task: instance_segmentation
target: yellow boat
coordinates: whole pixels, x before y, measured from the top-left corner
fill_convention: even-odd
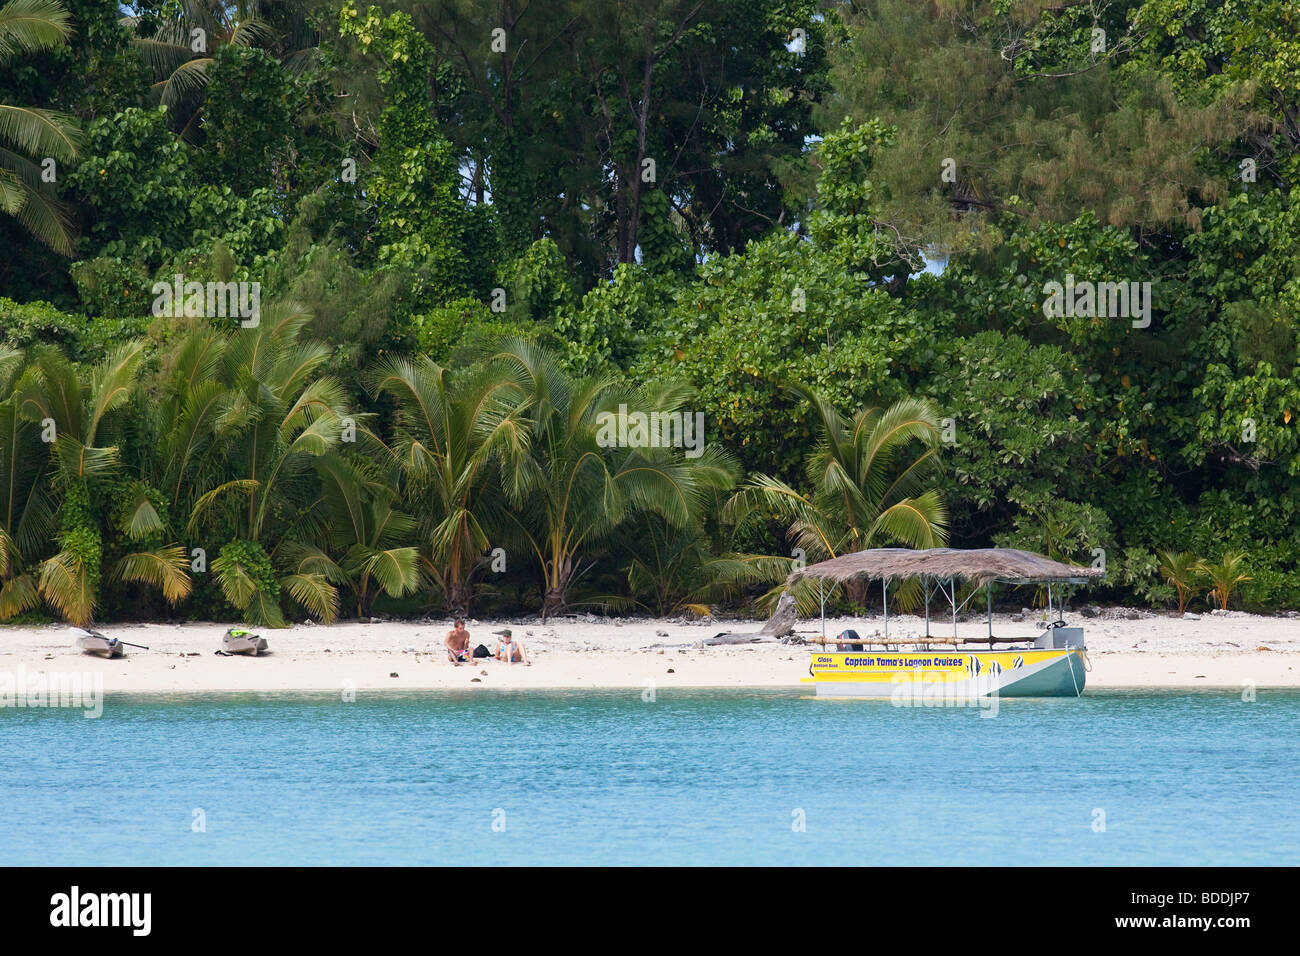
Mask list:
[[[994,636],[992,624],[992,589],[996,583],[1046,585],[1049,616],[1053,613],[1053,589],[1102,577],[1101,569],[1076,567],[1016,549],[936,549],[918,550],[889,548],[851,553],[795,571],[788,579],[789,585],[803,578],[818,579],[822,590],[822,636],[813,642],[821,646],[812,652],[809,671],[818,696],[887,698],[895,700],[931,702],[972,700],[989,697],[1080,696],[1086,684],[1086,647],[1082,628],[1068,626],[1059,615],[1064,596],[1056,603],[1058,618],[1034,636]],[[841,584],[853,580],[881,580],[884,614],[884,636],[863,638],[851,630],[829,640],[825,634],[825,581]],[[917,638],[889,637],[888,590],[891,581],[911,578],[919,580],[925,597],[925,634]],[[987,594],[987,637],[958,637],[957,615],[981,589]],[[951,610],[953,637],[931,634],[930,599],[935,593],[946,598]],[[958,580],[976,585],[965,601],[957,602]]]

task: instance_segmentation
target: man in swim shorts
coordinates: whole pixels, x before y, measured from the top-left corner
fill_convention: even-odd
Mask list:
[[[458,618],[454,623],[454,628],[447,633],[444,643],[448,651],[449,660],[457,667],[463,662],[469,662],[471,657],[469,632],[465,629],[463,620]]]

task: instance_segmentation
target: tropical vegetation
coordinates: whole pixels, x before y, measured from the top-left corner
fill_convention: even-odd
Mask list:
[[[0,620],[239,619],[266,626],[387,614],[762,611],[798,564],[876,546],[1016,546],[1108,570],[1088,598],[1174,609],[1300,609],[1300,202],[1300,24],[1293,3],[1172,0],[920,3],[909,0],[388,1],[10,0],[0,5]],[[839,605],[871,604],[879,595],[852,588],[829,595]]]

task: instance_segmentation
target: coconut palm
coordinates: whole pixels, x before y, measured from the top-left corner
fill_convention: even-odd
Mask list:
[[[157,78],[151,89],[156,100],[167,107],[177,130],[188,137],[196,133],[202,99],[209,79],[208,72],[218,49],[225,45],[249,47],[268,45],[274,34],[268,23],[260,17],[259,4],[255,2],[228,3],[223,0],[181,0],[174,13],[157,24],[151,35],[133,39],[132,44]],[[135,32],[143,24],[140,17],[124,17],[122,23]]]
[[[208,72],[220,47],[226,46],[273,48],[288,71],[301,71],[317,53],[316,38],[310,27],[308,14],[299,4],[277,5],[251,0],[182,0],[172,13],[156,25],[149,36],[138,36],[131,42],[156,77],[150,91],[158,102],[167,106],[176,129],[189,139],[196,136],[201,121],[202,103],[209,79]],[[135,35],[145,23],[142,18],[133,16],[121,20]]]
[[[652,513],[632,526],[634,537],[619,536],[619,566],[626,566],[629,597],[623,601],[609,600],[604,603],[639,607],[658,617],[667,617],[687,613],[703,616],[712,614],[716,602],[732,594],[736,587],[751,582],[747,564],[739,556],[714,554],[708,537],[696,523],[677,528]]]
[[[164,366],[157,386],[148,397],[153,413],[145,417],[153,426],[149,441],[144,442],[147,460],[140,465],[166,497],[173,513],[191,516],[200,499],[218,485],[225,476],[225,450],[237,440],[252,419],[252,408],[220,374],[229,335],[216,329],[202,328],[185,335],[163,359]]]
[[[417,522],[392,507],[397,494],[372,467],[368,468],[362,462],[350,463],[337,456],[325,456],[315,462],[329,516],[329,542],[343,556],[337,561],[315,544],[292,543],[284,549],[297,574],[321,573],[332,583],[346,586],[354,595],[357,616],[369,616],[373,602],[380,592],[394,598],[416,592],[420,582],[419,549],[398,544],[409,539]]]
[[[758,474],[727,503],[723,517],[736,526],[755,513],[766,513],[788,522],[789,537],[807,562],[819,561],[873,547],[896,544],[920,549],[940,546],[946,542],[947,513],[937,489],[925,487],[936,471],[940,421],[929,402],[908,398],[885,408],[863,409],[847,420],[828,401],[812,390],[795,387],[815,408],[821,421],[822,439],[807,459],[805,471],[811,494],[805,495],[779,479]],[[750,556],[751,572],[776,583],[793,569],[796,559],[776,556]],[[795,597],[804,612],[812,608],[812,593],[802,589]]]
[[[57,522],[46,492],[45,475],[48,445],[40,440],[38,427],[19,414],[19,386],[26,357],[22,351],[0,346],[0,622],[41,604],[36,577],[30,570],[38,555],[57,531]]]
[[[302,567],[294,547],[300,540],[328,537],[315,462],[347,442],[367,437],[359,416],[349,416],[343,388],[334,377],[320,374],[331,353],[326,344],[299,340],[312,316],[293,303],[264,303],[257,326],[220,332],[206,329],[194,332],[182,342],[176,370],[166,387],[174,391],[165,406],[167,440],[175,461],[162,484],[166,494],[193,497],[187,532],[234,528],[236,537],[211,564],[225,596],[255,624],[283,626],[285,622],[278,601],[281,588],[312,615],[328,623],[338,614],[338,590],[322,569]]]
[[[426,573],[441,588],[449,613],[466,614],[472,597],[473,577],[491,540],[482,516],[500,487],[491,483],[492,463],[503,452],[517,457],[526,450],[527,434],[516,413],[524,396],[523,385],[503,367],[470,369],[453,385],[451,372],[424,356],[412,359],[395,357],[383,360],[371,375],[374,395],[386,394],[396,402],[395,438],[389,453],[401,477],[404,499],[420,518],[421,563]]]
[[[1159,555],[1160,562],[1159,571],[1166,581],[1176,589],[1178,600],[1178,613],[1185,613],[1187,606],[1197,589],[1195,578],[1199,572],[1200,561],[1194,554],[1187,552],[1161,551]]]
[[[542,580],[544,618],[566,608],[570,588],[586,569],[580,563],[631,514],[644,511],[659,515],[676,528],[692,521],[709,485],[726,481],[719,461],[703,456],[692,461],[674,449],[608,447],[602,437],[603,413],[614,414],[620,405],[663,412],[678,410],[688,393],[673,387],[640,393],[597,378],[572,379],[561,370],[554,355],[534,344],[517,340],[506,344],[494,359],[524,383],[528,436],[502,469],[503,485],[510,508],[505,513],[520,542],[536,561]]]
[[[66,210],[42,178],[42,165],[47,158],[59,163],[75,160],[82,136],[74,117],[58,111],[0,103],[0,211],[15,217],[35,238],[67,256],[72,252],[72,231]],[[72,34],[70,13],[56,0],[11,0],[0,7],[0,67],[20,54],[50,49],[64,43]]]
[[[1239,584],[1253,580],[1251,576],[1244,572],[1244,564],[1248,555],[1244,552],[1226,553],[1216,564],[1204,559],[1198,562],[1194,568],[1210,583],[1210,595],[1218,602],[1220,609],[1227,610],[1230,598]]]
[[[74,624],[85,625],[91,621],[97,602],[102,556],[100,518],[94,502],[108,497],[109,489],[122,478],[118,445],[105,443],[111,416],[130,401],[144,352],[144,343],[136,341],[123,344],[94,366],[80,370],[55,347],[42,345],[31,350],[31,363],[16,387],[19,415],[39,428],[50,447],[49,482],[60,499],[58,552],[40,564],[37,589],[41,597]],[[142,542],[165,532],[165,526],[147,496],[128,498],[123,499],[128,512],[123,517],[128,539],[142,544],[142,548],[119,557],[107,570],[107,580],[140,582],[158,588],[169,603],[177,603],[189,594],[191,587],[181,547],[174,545],[147,547]]]

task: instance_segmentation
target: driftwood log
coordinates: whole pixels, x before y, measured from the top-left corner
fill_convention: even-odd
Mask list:
[[[772,616],[760,631],[761,634],[778,638],[786,637],[792,633],[797,619],[797,612],[794,600],[789,594],[783,594],[779,599],[778,604]]]
[[[709,646],[780,642],[792,633],[797,614],[793,599],[787,594],[783,594],[780,598],[776,609],[772,616],[760,631],[755,633],[722,632],[701,642],[705,646]]]
[[[763,643],[778,643],[780,639],[759,633],[721,632],[700,642],[705,646]]]

